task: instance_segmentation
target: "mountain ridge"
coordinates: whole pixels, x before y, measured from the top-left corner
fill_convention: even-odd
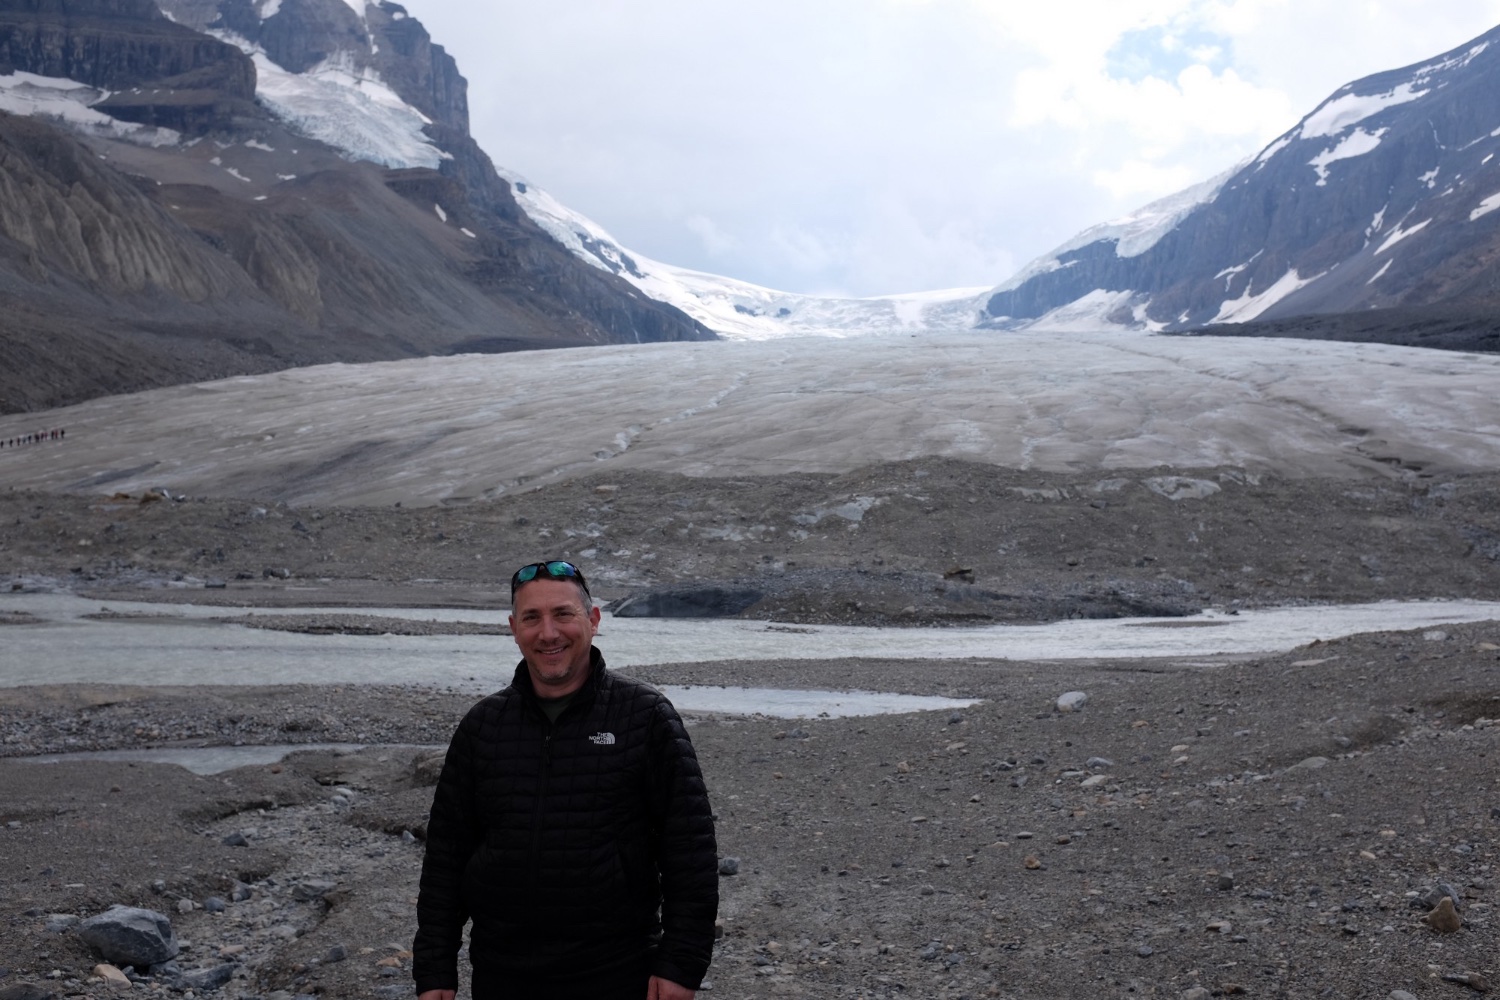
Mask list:
[[[0,280],[10,314],[0,330],[0,412],[57,406],[96,395],[327,361],[374,361],[429,354],[714,337],[703,325],[576,260],[519,210],[507,184],[467,132],[466,84],[449,57],[396,4],[369,5],[362,20],[341,0],[283,0],[266,23],[287,18],[285,37],[299,36],[304,61],[323,56],[330,73],[365,73],[363,78],[318,81],[275,66],[261,49],[208,36],[138,0],[0,0],[0,107],[28,111],[28,116],[0,113]],[[398,154],[381,166],[310,134],[320,113],[344,119],[322,124],[329,139],[343,126],[357,137],[419,155],[415,165]],[[399,82],[438,117],[417,109],[349,54],[363,44],[389,67],[414,62]],[[176,16],[206,17],[213,4],[173,5]],[[154,46],[161,52],[161,77],[140,53]],[[366,103],[344,115],[347,92]],[[227,0],[222,8],[243,13],[251,4]]]
[[[1500,109],[1489,96],[1500,82],[1499,27],[1434,58],[1365,77],[1342,86],[1251,160],[1235,170],[1143,249],[1128,251],[1114,233],[1084,234],[1031,264],[1017,278],[995,287],[984,306],[983,329],[1045,328],[1052,317],[1070,310],[1116,328],[1173,332],[1262,321],[1295,330],[1294,318],[1394,309],[1491,316],[1500,302],[1493,264],[1500,253],[1500,219],[1486,217],[1500,202]]]

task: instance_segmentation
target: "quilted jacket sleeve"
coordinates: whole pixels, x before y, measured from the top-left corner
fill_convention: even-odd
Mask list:
[[[698,988],[711,960],[718,900],[717,851],[711,809],[699,764],[683,724],[671,704],[662,699],[653,710],[651,744],[653,820],[656,858],[661,880],[663,933],[652,973],[693,990]]]
[[[417,994],[432,989],[458,989],[457,959],[468,914],[461,895],[465,868],[479,841],[473,803],[473,743],[480,710],[478,706],[462,722],[451,741],[441,773],[430,812],[417,908],[418,928],[413,947],[413,971]]]

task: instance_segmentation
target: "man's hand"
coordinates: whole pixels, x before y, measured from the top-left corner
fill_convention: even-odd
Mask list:
[[[422,992],[418,997],[418,1000],[455,1000],[456,994],[456,990],[439,989]]]
[[[682,986],[672,981],[655,976],[649,979],[647,1000],[693,1000],[695,991]],[[418,1000],[428,1000],[424,997]]]

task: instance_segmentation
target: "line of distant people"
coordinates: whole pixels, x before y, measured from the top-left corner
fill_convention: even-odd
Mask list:
[[[51,429],[8,438],[0,439],[0,448],[8,447],[13,448],[33,444],[38,444],[50,441],[61,441],[65,439],[66,429]]]

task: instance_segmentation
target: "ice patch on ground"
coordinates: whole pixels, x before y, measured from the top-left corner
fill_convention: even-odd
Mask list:
[[[1407,82],[1383,94],[1367,95],[1347,94],[1329,99],[1304,120],[1301,130],[1302,138],[1309,139],[1335,135],[1385,109],[1420,99],[1427,94],[1428,90],[1416,90],[1413,83]]]
[[[1469,216],[1469,221],[1474,221],[1486,215],[1500,207],[1500,191],[1483,199],[1476,208],[1472,210]]]
[[[1136,314],[1131,304],[1136,294],[1131,290],[1120,291],[1096,289],[1076,300],[1052,310],[1027,325],[1032,329],[1050,332],[1068,332],[1131,331],[1132,326],[1108,319],[1123,308],[1130,309],[1133,321]]]
[[[349,159],[373,162],[392,168],[435,167],[451,156],[432,143],[423,130],[431,121],[403,100],[371,69],[357,67],[347,54],[336,55],[303,73],[293,73],[276,64],[262,49],[231,31],[209,31],[211,35],[251,55],[257,70],[257,98],[276,116],[300,132],[342,151]]]
[[[1218,313],[1210,323],[1241,323],[1254,319],[1287,296],[1318,279],[1321,274],[1305,279],[1301,278],[1293,267],[1267,289],[1257,295],[1253,294],[1249,284],[1239,298],[1223,301]]]
[[[90,106],[108,97],[110,93],[70,79],[48,77],[17,70],[9,75],[0,75],[0,111],[24,117],[34,117],[59,123],[75,131],[107,138],[124,139],[138,144],[154,146],[175,145],[181,141],[180,133],[173,130],[120,121]]]
[[[1373,133],[1361,129],[1357,129],[1334,146],[1327,149],[1308,162],[1314,168],[1318,176],[1317,186],[1326,186],[1329,171],[1328,166],[1333,162],[1365,155],[1378,147],[1381,137],[1389,130],[1381,129]]]
[[[1409,236],[1421,230],[1430,224],[1433,220],[1429,218],[1409,228],[1403,228],[1399,225],[1390,233],[1375,252],[1376,256],[1383,253],[1397,243]]]

